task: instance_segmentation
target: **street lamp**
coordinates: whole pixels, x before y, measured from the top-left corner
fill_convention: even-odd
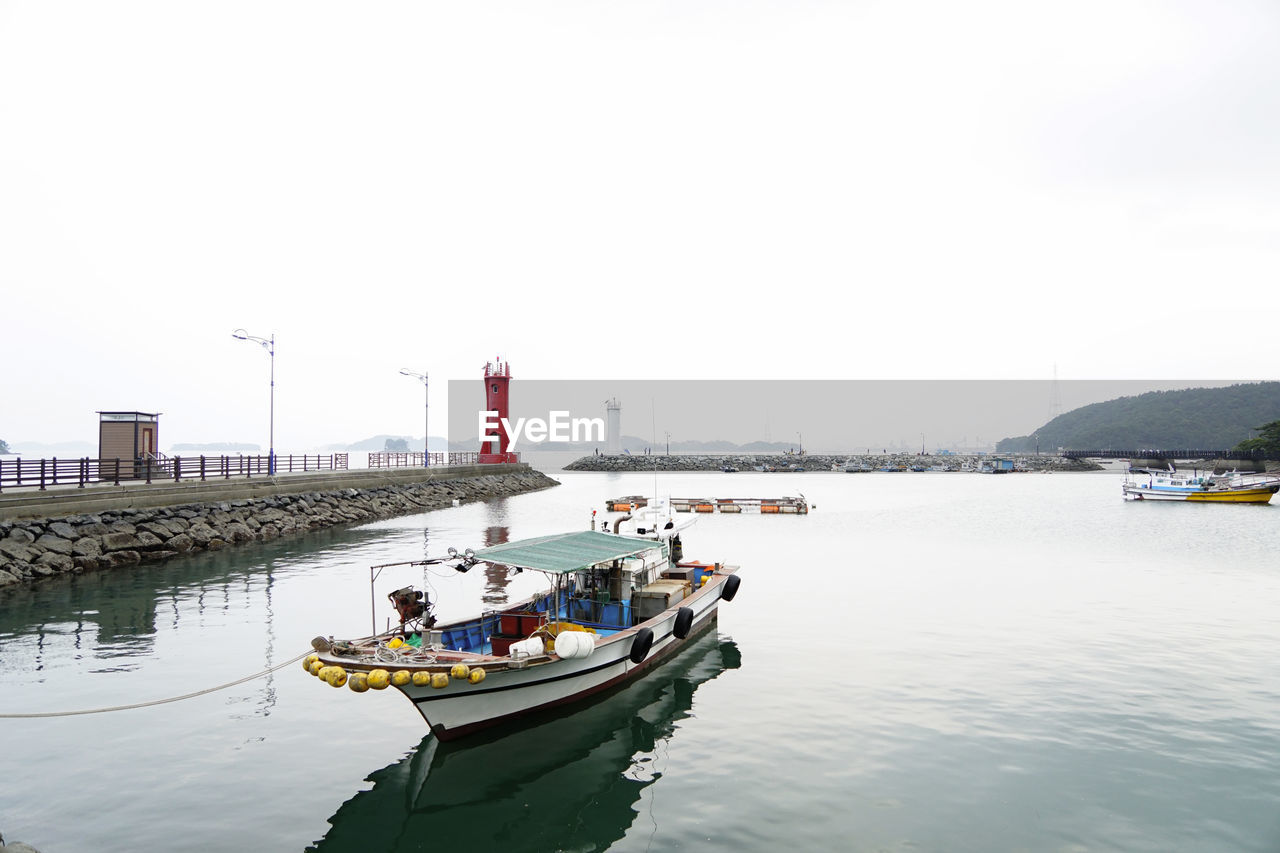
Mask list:
[[[666,440],[666,455],[669,456],[670,454],[670,432],[666,430],[665,434]]]
[[[421,381],[424,386],[424,467],[429,465],[429,445],[428,414],[429,400],[428,377],[427,372],[419,373],[406,369],[401,369],[400,374],[413,377]]]
[[[803,455],[803,444],[802,435],[799,431],[797,434],[798,438],[798,442],[799,448],[798,455]]]
[[[273,435],[274,431],[274,334],[268,339],[250,335],[242,328],[233,331],[233,337],[240,340],[245,340],[257,343],[267,350],[270,357],[270,409],[269,432],[269,447],[268,474],[273,476],[276,472]]]

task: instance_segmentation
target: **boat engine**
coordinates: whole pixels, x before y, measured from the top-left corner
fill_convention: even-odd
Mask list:
[[[415,590],[411,585],[389,593],[388,598],[400,617],[400,625],[402,632],[407,623],[414,620],[420,620],[424,628],[429,628],[435,624],[435,617],[430,614],[431,606],[430,600],[423,591]]]

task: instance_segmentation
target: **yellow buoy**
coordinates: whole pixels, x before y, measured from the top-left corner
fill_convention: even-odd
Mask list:
[[[465,679],[469,677],[470,669],[468,665],[461,663],[457,663],[450,669],[450,674],[453,678],[460,679]]]
[[[325,668],[325,664],[321,661],[317,659],[311,663],[308,669],[312,675],[318,676],[321,670]]]
[[[391,677],[386,669],[375,669],[368,673],[367,680],[369,689],[380,690],[385,689],[388,685]]]
[[[484,680],[486,675],[485,670],[477,667],[477,668],[471,670],[468,676],[468,681],[472,684],[478,684]]]
[[[314,674],[323,681],[328,681],[330,666],[322,666],[315,670]]]
[[[335,666],[330,668],[329,674],[326,680],[332,687],[339,688],[346,684],[348,679],[348,674],[345,669],[339,666]]]
[[[440,672],[432,673],[430,683],[433,688],[440,689],[448,686],[450,679],[448,673]]]
[[[395,637],[386,644],[389,649],[397,649],[404,645],[403,639],[399,637]]]
[[[405,670],[399,670],[391,674],[390,679],[390,683],[395,686],[399,687],[409,683],[411,680],[411,674]]]
[[[370,688],[369,677],[364,673],[360,672],[356,672],[351,674],[346,684],[353,692],[360,693],[366,692]]]
[[[318,655],[313,653],[306,656],[303,660],[303,664],[304,670],[311,672],[311,665],[319,660]]]
[[[431,674],[426,671],[419,671],[413,673],[411,677],[412,683],[416,686],[428,686],[431,682]]]

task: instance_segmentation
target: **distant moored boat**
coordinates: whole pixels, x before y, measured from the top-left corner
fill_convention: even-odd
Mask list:
[[[1179,472],[1171,463],[1167,468],[1133,467],[1128,469],[1122,488],[1123,497],[1127,500],[1189,501],[1206,502],[1267,503],[1280,488],[1280,476],[1265,474],[1252,474],[1233,471],[1218,475],[1193,469]]]

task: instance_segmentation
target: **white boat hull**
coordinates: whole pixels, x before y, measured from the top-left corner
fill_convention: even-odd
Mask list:
[[[1123,488],[1124,497],[1128,500],[1161,501],[1258,503],[1268,503],[1276,492],[1280,490],[1280,486],[1270,486],[1216,489],[1205,490],[1201,489],[1155,488],[1138,485],[1125,484]]]
[[[524,658],[443,649],[415,662],[387,660],[368,655],[392,635],[356,642],[366,652],[362,654],[336,648],[316,655],[319,664],[365,678],[377,669],[436,675],[434,687],[432,683],[392,685],[410,699],[436,736],[445,741],[524,715],[576,701],[636,677],[658,662],[679,652],[689,641],[715,622],[719,605],[728,587],[736,592],[737,578],[733,567],[725,567],[708,576],[705,584],[691,595],[637,625],[598,638],[586,657],[560,657],[552,652]],[[476,682],[466,677],[447,677],[455,664],[466,664],[469,669],[482,669],[484,678]],[[683,609],[690,612],[684,638],[676,636],[677,621]],[[647,650],[632,649],[647,633],[652,639]]]
[[[720,598],[717,590],[702,602],[687,600],[680,604],[694,610],[693,626],[685,639],[676,638],[673,633],[677,609],[666,611],[660,619],[616,634],[599,643],[592,655],[583,659],[561,660],[525,668],[496,671],[477,686],[462,680],[453,680],[443,689],[409,684],[399,688],[414,704],[437,737],[447,740],[523,715],[579,700],[635,677],[661,660],[679,651],[685,642],[715,621]],[[653,644],[648,654],[638,665],[630,659],[632,642],[640,627],[650,627],[653,632]]]

